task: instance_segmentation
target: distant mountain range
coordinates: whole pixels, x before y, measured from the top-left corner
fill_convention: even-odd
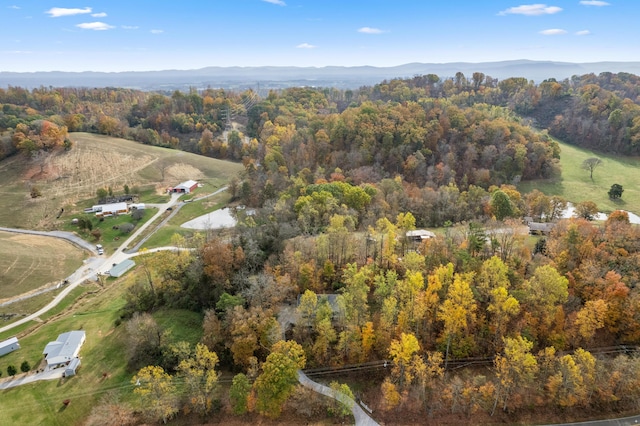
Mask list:
[[[480,72],[500,80],[511,77],[522,77],[539,82],[549,78],[564,79],[576,75],[606,72],[626,72],[640,75],[640,62],[608,62],[576,63],[545,61],[515,60],[511,61],[472,63],[459,62],[453,63],[412,63],[391,67],[358,66],[354,67],[329,66],[325,67],[210,67],[194,70],[177,70],[126,72],[35,72],[26,73],[0,72],[0,87],[15,86],[30,88],[43,86],[64,87],[122,87],[146,90],[169,90],[195,88],[201,89],[206,87],[232,89],[268,89],[298,86],[333,87],[344,89],[376,84],[385,79],[404,78],[432,73],[444,78],[452,77],[459,71],[469,78],[473,72]]]

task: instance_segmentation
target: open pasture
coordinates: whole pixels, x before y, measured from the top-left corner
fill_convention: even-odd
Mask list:
[[[67,241],[55,238],[41,236],[0,232],[0,302],[6,299],[35,290],[41,287],[58,283],[68,276],[81,266],[85,253]]]
[[[524,193],[537,189],[548,195],[559,195],[573,203],[585,201],[594,201],[602,212],[609,212],[619,209],[627,210],[640,215],[640,159],[599,153],[584,149],[558,141],[561,148],[560,161],[563,175],[556,179],[521,182],[518,186],[519,190]],[[602,159],[602,164],[596,168],[593,174],[593,182],[589,176],[589,172],[581,167],[585,159],[595,157]],[[614,183],[622,185],[624,190],[622,198],[617,200],[610,200],[607,193]]]

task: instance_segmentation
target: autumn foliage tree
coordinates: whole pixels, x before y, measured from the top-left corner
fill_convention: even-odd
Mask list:
[[[148,366],[139,370],[137,374],[133,376],[131,383],[135,386],[133,390],[135,394],[140,396],[140,408],[143,413],[149,420],[154,422],[161,421],[165,423],[174,416],[178,409],[176,390],[171,377],[161,367],[155,366]]]
[[[212,407],[213,399],[213,395],[216,389],[218,380],[218,373],[215,369],[218,362],[218,357],[216,353],[210,351],[204,344],[197,344],[192,355],[186,359],[182,360],[178,366],[178,370],[184,378],[187,391],[187,396],[188,406],[195,412],[203,416],[209,413]]]
[[[67,128],[64,126],[59,126],[50,121],[44,120],[33,121],[30,125],[19,123],[13,133],[13,141],[16,147],[22,152],[28,155],[32,155],[39,151],[49,152],[62,147],[67,139]]]
[[[272,352],[267,358],[262,367],[262,373],[258,377],[254,385],[256,393],[256,407],[259,412],[271,418],[277,418],[280,414],[282,410],[282,406],[293,392],[297,381],[297,371],[305,366],[306,362],[306,357],[304,351],[300,345],[293,341],[283,341],[281,340],[273,345]]]

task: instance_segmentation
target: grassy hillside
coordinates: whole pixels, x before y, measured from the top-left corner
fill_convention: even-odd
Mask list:
[[[561,157],[562,177],[552,180],[541,180],[522,182],[519,186],[520,192],[528,192],[534,189],[538,189],[548,195],[558,195],[574,203],[585,201],[594,201],[601,211],[609,212],[618,209],[624,209],[640,215],[640,159],[596,153],[558,141],[561,148]],[[582,163],[589,157],[596,157],[601,159],[603,163],[594,172],[592,181],[589,176],[589,172],[581,168]],[[622,199],[615,201],[609,199],[607,193],[614,183],[622,185],[624,189]]]
[[[27,292],[45,285],[58,283],[81,266],[84,256],[84,252],[65,240],[41,236],[16,234],[0,232],[0,301]]]
[[[47,343],[65,331],[83,329],[86,333],[86,341],[80,352],[82,363],[77,376],[66,379],[40,382],[0,391],[0,426],[21,424],[74,425],[82,424],[93,408],[106,393],[114,392],[122,396],[124,402],[133,400],[131,380],[133,373],[126,370],[126,333],[124,324],[116,326],[124,301],[123,296],[125,285],[119,281],[112,281],[107,289],[87,295],[74,307],[23,336],[19,336],[21,349],[0,358],[0,369],[3,373],[0,380],[6,379],[8,365],[19,366],[25,359],[36,369],[42,359],[42,351]],[[197,313],[180,310],[160,310],[153,315],[160,325],[170,331],[171,340],[185,340],[194,345],[201,337],[202,316]],[[66,409],[61,402],[66,399],[72,400]]]
[[[242,165],[175,150],[145,145],[122,139],[85,133],[71,133],[70,138],[74,144],[70,151],[57,153],[39,161],[16,156],[0,162],[0,196],[4,198],[0,212],[0,226],[49,229],[59,226],[59,221],[64,220],[69,212],[92,203],[98,188],[111,187],[115,193],[122,193],[125,184],[141,192],[144,196],[142,201],[155,202],[167,187],[189,179],[197,180],[213,188],[219,188],[242,169]],[[30,197],[31,189],[35,185],[43,195],[34,199]],[[64,207],[64,212],[58,217]]]

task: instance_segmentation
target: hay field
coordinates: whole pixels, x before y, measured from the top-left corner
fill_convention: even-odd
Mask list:
[[[73,272],[82,265],[85,253],[70,243],[60,239],[48,237],[0,232],[0,301],[49,285],[55,285]]]
[[[150,146],[123,139],[85,133],[70,133],[73,147],[70,151],[57,152],[37,162],[20,156],[15,156],[0,162],[0,196],[2,200],[0,212],[0,226],[37,229],[56,229],[59,225],[59,219],[65,220],[63,215],[76,208],[76,203],[95,198],[96,190],[102,187],[111,187],[115,193],[122,193],[125,184],[131,188],[152,187],[159,193],[163,193],[166,188],[185,180],[192,179],[218,187],[222,186],[242,169],[242,165],[175,150]],[[42,197],[32,199],[30,194],[33,185],[41,191]],[[63,207],[65,211],[61,217],[57,218]]]

